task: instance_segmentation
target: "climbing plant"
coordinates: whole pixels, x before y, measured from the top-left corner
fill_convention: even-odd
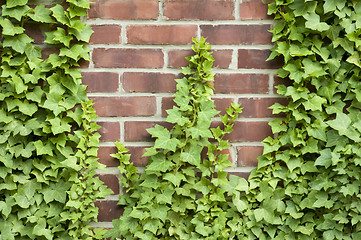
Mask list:
[[[96,158],[100,134],[95,132],[100,127],[94,122],[96,115],[85,93],[86,87],[81,84],[81,74],[78,68],[80,60],[89,60],[87,44],[92,33],[91,27],[81,22],[81,17],[86,16],[90,3],[86,0],[69,0],[46,6],[32,0],[6,0],[1,2],[0,28],[1,32],[0,55],[1,53],[0,82],[0,239],[70,239],[93,239],[102,235],[102,231],[91,229],[90,222],[96,220],[98,210],[94,205],[94,201],[107,195],[109,191],[95,175],[95,169],[102,169]],[[34,44],[34,40],[27,35],[27,29],[40,24],[46,35],[45,46],[48,52],[55,52],[46,57],[45,50]]]
[[[275,45],[270,58],[279,57],[283,59],[284,65],[278,72],[279,77],[288,79],[288,85],[278,85],[278,93],[286,97],[289,101],[288,105],[275,104],[272,108],[275,114],[284,114],[285,119],[269,122],[273,132],[277,137],[269,137],[264,140],[264,153],[259,159],[258,168],[250,175],[250,193],[245,197],[252,207],[245,216],[248,228],[246,235],[248,239],[361,239],[361,202],[360,198],[361,154],[360,149],[361,117],[360,52],[361,1],[348,0],[277,0],[269,5],[269,13],[274,15],[277,22],[272,30]]]
[[[213,91],[212,81],[215,75],[210,71],[214,60],[211,54],[209,46],[202,37],[194,41],[193,51],[194,55],[187,58],[189,65],[181,70],[185,77],[176,80],[177,84],[177,90],[174,100],[175,106],[168,111],[166,121],[174,126],[169,130],[159,125],[147,130],[155,140],[153,147],[147,149],[144,155],[149,157],[149,162],[144,173],[139,176],[136,167],[129,161],[130,157],[123,145],[117,142],[118,153],[112,156],[120,160],[120,173],[124,175],[120,182],[127,189],[125,194],[120,196],[119,204],[125,208],[123,215],[118,219],[113,221],[114,228],[108,232],[106,236],[119,239],[123,237],[127,239],[230,239],[234,237],[235,233],[230,226],[235,226],[240,219],[235,206],[230,204],[228,198],[238,199],[240,190],[247,186],[247,182],[243,179],[233,176],[228,180],[224,169],[232,165],[228,159],[228,155],[221,152],[228,148],[228,141],[223,138],[232,131],[232,123],[241,111],[240,106],[233,103],[227,110],[225,115],[221,117],[223,127],[211,128],[211,119],[219,113],[215,108],[214,102],[211,98]]]

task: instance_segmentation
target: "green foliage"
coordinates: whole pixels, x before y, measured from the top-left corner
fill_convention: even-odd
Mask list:
[[[218,114],[212,99],[213,89],[212,83],[214,74],[210,72],[214,60],[211,54],[209,45],[202,39],[194,40],[195,44],[192,48],[195,54],[187,59],[189,63],[188,67],[183,68],[182,73],[186,76],[181,79],[176,79],[177,85],[177,90],[174,101],[176,106],[167,111],[168,115],[166,122],[174,124],[170,130],[158,125],[148,131],[155,140],[154,146],[147,149],[145,156],[149,156],[149,163],[144,173],[139,176],[137,170],[129,160],[129,154],[123,154],[127,151],[122,144],[116,142],[119,152],[113,156],[120,160],[120,172],[123,176],[121,182],[126,189],[126,193],[120,197],[119,205],[125,206],[124,214],[118,219],[113,221],[114,229],[110,230],[107,235],[112,238],[143,239],[234,239],[235,233],[233,229],[239,224],[240,216],[236,209],[242,209],[247,205],[239,199],[241,194],[247,187],[247,181],[231,175],[228,181],[225,168],[233,165],[228,161],[228,155],[221,152],[228,148],[228,141],[223,138],[232,131],[232,123],[241,111],[240,106],[233,103],[227,110],[225,115],[221,116],[223,127],[211,128],[211,119]]]
[[[85,16],[90,3],[84,0],[67,0],[64,5],[57,4],[49,8],[34,1],[22,0],[7,0],[2,6],[0,21],[2,41],[0,45],[1,62],[0,71],[0,239],[40,239],[91,239],[102,236],[102,230],[91,230],[90,222],[96,220],[98,210],[94,205],[94,201],[107,195],[109,191],[95,175],[95,169],[102,169],[96,158],[100,135],[95,131],[100,128],[94,121],[97,117],[91,103],[86,97],[85,86],[81,85],[81,74],[78,68],[80,59],[88,60],[88,50],[85,45],[91,34],[89,26],[81,22],[80,17]],[[48,29],[46,41],[48,48],[53,48],[55,52],[46,59],[42,60],[42,51],[26,33],[24,28],[29,24],[40,24]]]
[[[276,43],[272,51],[271,58],[278,56],[284,58],[284,67],[278,71],[279,76],[290,80],[290,86],[278,85],[278,93],[287,97],[290,101],[286,107],[276,103],[272,108],[274,113],[284,113],[286,117],[283,121],[275,120],[269,124],[277,137],[264,139],[264,154],[260,157],[257,170],[253,171],[249,179],[250,187],[247,200],[252,206],[245,220],[249,228],[245,234],[248,239],[361,239],[361,207],[360,193],[361,181],[360,122],[361,110],[360,59],[360,51],[361,1],[346,0],[277,0],[269,5],[269,13],[274,14],[278,21],[273,29],[273,39]]]

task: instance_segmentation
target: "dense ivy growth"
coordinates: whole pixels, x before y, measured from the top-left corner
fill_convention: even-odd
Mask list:
[[[212,82],[215,75],[210,72],[214,59],[209,51],[210,47],[203,38],[194,41],[196,45],[192,47],[195,54],[188,58],[189,66],[181,70],[185,77],[177,80],[177,90],[174,101],[176,106],[169,110],[166,122],[174,124],[171,130],[158,125],[148,131],[155,139],[154,146],[147,149],[145,156],[150,156],[149,163],[141,176],[137,175],[137,170],[129,160],[129,154],[123,154],[127,151],[121,144],[117,143],[119,152],[113,156],[120,160],[120,173],[124,175],[121,182],[127,189],[127,193],[121,196],[119,204],[126,208],[120,219],[113,221],[114,228],[107,233],[111,238],[143,239],[232,239],[236,233],[228,226],[236,226],[240,218],[235,207],[227,199],[233,197],[236,202],[239,197],[239,190],[247,186],[247,182],[243,179],[233,176],[227,181],[227,173],[224,169],[232,165],[228,159],[228,154],[221,154],[223,150],[228,148],[228,141],[224,140],[224,136],[232,131],[232,123],[241,111],[240,106],[233,103],[225,115],[221,116],[223,127],[211,128],[211,118],[218,114],[211,96],[213,92]]]
[[[86,0],[69,0],[50,6],[45,6],[30,0],[2,0],[0,23],[1,36],[0,51],[1,56],[0,79],[0,239],[17,239],[49,239],[91,239],[102,232],[96,230],[94,235],[89,222],[96,220],[98,210],[94,205],[94,200],[105,196],[110,192],[95,175],[95,169],[103,168],[96,159],[100,134],[95,132],[100,127],[94,122],[96,115],[85,93],[85,86],[81,85],[81,74],[78,68],[80,60],[89,60],[87,45],[92,31],[89,26],[83,23],[80,18],[87,15],[90,3]],[[26,29],[39,23],[46,32],[46,48],[50,48],[55,52],[44,60],[42,56],[42,51],[27,34]]]
[[[360,75],[361,71],[360,52],[361,2],[352,0],[277,0],[269,5],[269,11],[278,20],[272,31],[275,44],[271,57],[281,56],[284,60],[284,66],[278,72],[280,77],[289,79],[289,86],[282,85],[278,86],[278,93],[289,98],[289,103],[286,107],[276,103],[273,107],[274,113],[283,113],[286,117],[284,121],[274,120],[270,124],[277,137],[273,138],[269,137],[264,140],[264,154],[260,157],[257,170],[252,172],[250,179],[250,193],[245,197],[252,207],[245,213],[247,226],[247,239],[361,239],[361,153],[360,149],[361,117],[361,94]]]

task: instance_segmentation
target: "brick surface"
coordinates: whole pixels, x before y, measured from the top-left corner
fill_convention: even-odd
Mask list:
[[[173,74],[156,73],[144,72],[140,73],[132,72],[124,72],[121,78],[121,81],[124,91],[129,92],[137,92],[160,93],[168,93],[176,91],[176,83],[174,80],[177,76]]]
[[[142,97],[141,96],[137,97],[133,96],[129,97],[122,96],[124,97],[96,97],[92,98],[94,101],[94,108],[99,116],[108,117],[115,117],[144,116],[150,116],[156,114],[156,98],[151,96],[149,97],[146,96]]]
[[[116,159],[110,156],[110,154],[112,154],[117,153],[117,149],[115,146],[109,147],[105,147],[103,146],[99,148],[98,153],[99,162],[107,166],[108,167],[118,167],[119,165],[119,161]]]
[[[190,56],[194,53],[193,52],[192,50],[170,50],[168,54],[168,60],[169,58],[168,67],[173,68],[179,68],[188,66],[188,61],[184,58]],[[222,69],[229,68],[230,65],[232,60],[232,50],[213,50],[213,56],[215,60],[214,64],[213,65],[214,68],[220,68]]]
[[[120,126],[119,122],[98,122],[98,124],[102,127],[98,131],[101,135],[100,141],[116,141],[120,139]]]
[[[230,20],[234,19],[233,13],[234,9],[234,1],[230,0],[181,0],[183,1],[175,0],[166,0],[164,3],[164,15],[167,19],[174,20]]]
[[[240,166],[257,166],[258,160],[257,162],[257,157],[263,154],[263,147],[261,146],[240,146],[238,147],[237,148],[238,158],[237,165]]]
[[[240,5],[240,12],[239,12],[241,21],[242,20],[253,20],[268,19],[272,19],[272,17],[267,15],[267,4],[263,4],[261,0],[249,0],[247,1],[243,1]]]
[[[291,86],[292,85],[292,81],[288,78],[281,78],[277,76],[274,76],[274,82],[273,87],[274,85],[273,92],[274,93],[276,94],[277,92],[277,88],[275,88],[279,85]]]
[[[117,176],[113,174],[101,174],[103,175],[99,175],[99,179],[104,182],[104,183],[107,187],[113,191],[113,194],[119,194],[119,180]]]
[[[192,44],[192,37],[196,37],[198,28],[194,25],[160,25],[162,26],[156,25],[133,25],[127,27],[127,35],[129,44]]]
[[[96,48],[93,52],[93,58],[94,66],[98,68],[155,68],[159,68],[163,67],[164,63],[163,56],[163,52],[158,49],[112,49]]]
[[[40,24],[36,24],[26,23],[24,26],[25,30],[25,34],[26,34],[31,38],[33,39],[35,44],[41,44],[43,43],[45,39],[45,35],[42,29],[42,25]],[[54,30],[56,30],[55,28]]]
[[[266,118],[281,117],[272,114],[272,110],[268,108],[277,102],[278,102],[282,104],[286,104],[287,100],[284,98],[262,98],[253,97],[249,98],[240,98],[239,101],[241,104],[243,108],[243,112],[241,113],[240,117],[251,118]]]
[[[228,174],[233,175],[243,178],[248,179],[248,178],[250,174],[250,172],[231,172]]]
[[[121,26],[117,25],[93,25],[91,27],[94,32],[90,39],[90,44],[106,44],[117,43],[121,43]]]
[[[118,91],[119,85],[119,77],[118,73],[106,72],[82,72],[83,79],[83,84],[88,86],[87,88],[87,92],[114,92]]]
[[[269,79],[268,75],[264,74],[216,74],[215,77],[214,88],[215,86],[215,93],[230,94],[246,94],[257,93],[261,94],[268,93],[269,89]]]
[[[133,20],[140,19],[144,20],[149,19],[157,19],[159,12],[159,7],[158,0],[95,0],[91,7],[88,14],[90,19],[97,18],[109,19],[126,20]]]
[[[266,61],[270,54],[270,50],[248,49],[239,49],[238,52],[238,68],[255,69],[276,69],[281,67],[281,63],[280,59],[276,59],[268,61]]]
[[[131,151],[129,152],[131,155],[130,161],[134,163],[132,164],[137,167],[145,167],[148,163],[148,157],[142,157],[142,155],[146,152],[145,149],[147,147],[136,147],[132,146],[128,147],[127,146],[125,147]]]
[[[97,201],[95,202],[95,206],[99,208],[98,221],[101,222],[110,222],[114,219],[115,219],[119,218],[123,211],[123,209],[119,206],[117,204],[118,201],[109,200],[105,200],[103,201]]]
[[[235,122],[233,127],[234,131],[227,136],[226,138],[230,140],[232,142],[259,142],[261,141],[272,134],[271,129],[267,122],[259,121],[252,121],[248,122]]]
[[[223,45],[228,45],[251,44],[253,45],[258,44],[271,44],[271,40],[272,36],[268,31],[270,29],[270,25],[265,24],[263,25],[201,25],[202,36],[207,37],[207,41],[212,44]]]

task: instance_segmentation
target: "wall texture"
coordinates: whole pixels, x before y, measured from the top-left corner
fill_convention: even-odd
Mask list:
[[[94,0],[87,21],[94,31],[91,41],[91,62],[83,66],[84,84],[88,85],[89,96],[94,102],[101,127],[101,146],[98,159],[110,169],[105,173],[99,173],[103,181],[114,191],[114,195],[97,202],[100,212],[98,226],[112,227],[111,220],[121,215],[121,209],[116,206],[118,194],[122,191],[118,183],[117,162],[108,155],[115,152],[114,141],[123,142],[131,151],[133,164],[141,169],[147,164],[147,159],[141,157],[145,147],[152,145],[152,140],[146,130],[156,124],[164,124],[165,110],[171,108],[175,84],[174,79],[178,76],[180,67],[188,65],[184,57],[191,55],[191,38],[205,36],[213,46],[215,61],[215,100],[218,110],[222,111],[232,102],[242,103],[243,112],[234,127],[234,132],[228,137],[231,142],[230,159],[235,165],[229,171],[245,178],[257,163],[257,158],[262,152],[261,141],[271,133],[267,122],[275,117],[268,108],[272,103],[285,101],[276,95],[274,86],[280,81],[273,76],[280,64],[275,61],[265,61],[270,52],[272,35],[268,32],[273,22],[267,15],[267,6],[259,0]]]

